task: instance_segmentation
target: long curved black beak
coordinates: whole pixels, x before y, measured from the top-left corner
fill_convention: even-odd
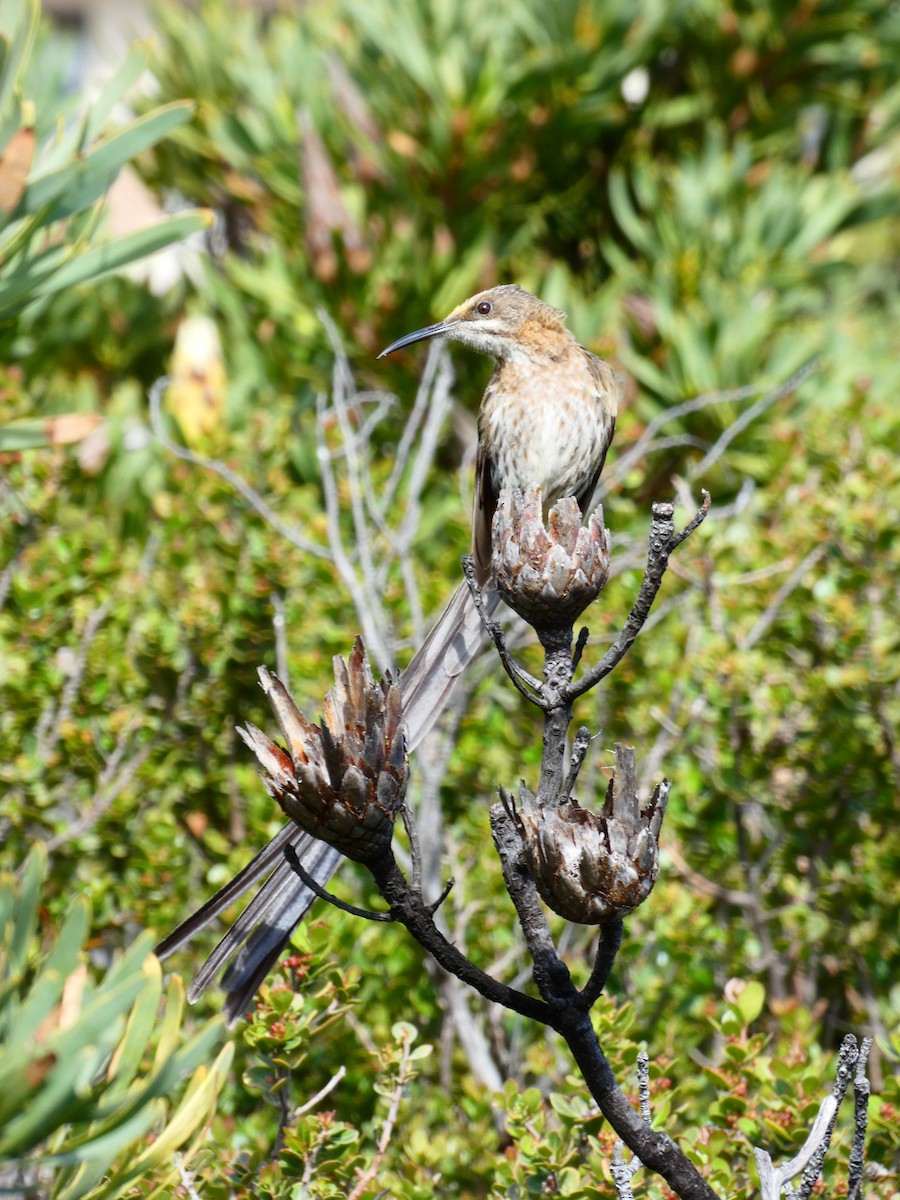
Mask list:
[[[378,354],[376,358],[380,359],[393,352],[420,341],[445,334],[458,323],[454,322],[441,322],[425,327],[403,336],[392,343]]]

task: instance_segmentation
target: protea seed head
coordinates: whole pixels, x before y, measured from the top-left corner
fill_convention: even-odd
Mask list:
[[[392,837],[394,819],[404,797],[407,779],[407,764],[399,688],[390,679],[374,682],[361,638],[357,637],[349,661],[334,657],[335,687],[326,695],[321,727],[306,721],[283,682],[264,668],[259,669],[260,682],[268,697],[285,740],[287,753],[252,724],[237,730],[263,767],[266,786],[283,810],[301,829],[339,849],[344,855],[362,863],[371,863],[386,852]]]
[[[551,509],[546,527],[543,519],[540,487],[532,484],[524,493],[518,489],[502,489],[492,527],[492,567],[500,593],[506,603],[533,626],[539,629],[574,621],[597,596],[608,578],[610,557],[610,537],[603,524],[602,510],[596,510],[585,527],[577,501],[571,497],[560,499]]]
[[[549,907],[568,920],[584,924],[597,924],[632,911],[648,897],[659,872],[658,840],[669,792],[668,780],[658,785],[647,807],[641,810],[637,794],[633,749],[615,745],[615,774],[610,783],[601,814],[590,813],[571,798],[556,806],[540,807],[527,803],[527,794],[522,795],[522,806],[517,815],[527,863],[538,892]]]

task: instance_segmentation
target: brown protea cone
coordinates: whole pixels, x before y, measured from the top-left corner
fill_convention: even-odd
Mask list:
[[[407,758],[402,726],[399,688],[388,680],[374,682],[361,639],[357,637],[349,660],[334,658],[335,686],[326,696],[321,727],[308,722],[281,681],[263,667],[258,673],[283,734],[289,754],[251,724],[237,730],[262,765],[267,788],[285,812],[301,829],[338,849],[343,855],[362,863],[371,863],[384,854],[391,842],[394,819],[404,797],[407,779]]]
[[[631,912],[647,898],[659,873],[658,839],[668,799],[669,782],[660,783],[643,812],[638,801],[633,748],[615,745],[615,776],[610,782],[601,814],[590,813],[571,798],[555,807],[538,808],[525,788],[522,792],[522,806],[517,815],[528,867],[540,895],[550,908],[569,921],[593,925]]]
[[[530,624],[538,629],[573,622],[596,597],[604,585],[609,574],[610,538],[603,524],[602,511],[597,509],[585,527],[577,501],[571,497],[561,499],[551,508],[547,525],[543,522],[541,490],[532,484],[523,494],[519,489],[504,489],[500,496],[492,527],[493,548],[492,567],[500,593],[505,602]]]

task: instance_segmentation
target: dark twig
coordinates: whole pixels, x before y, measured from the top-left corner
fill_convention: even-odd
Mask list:
[[[364,909],[345,902],[326,890],[306,871],[293,846],[287,843],[283,851],[286,860],[305,886],[319,898],[339,909],[359,918],[371,921],[388,923],[395,919],[390,912],[380,912]]]
[[[705,520],[711,504],[710,494],[704,491],[703,503],[694,518],[679,534],[674,531],[674,505],[670,502],[653,503],[646,567],[637,598],[619,636],[600,661],[578,680],[569,685],[568,696],[572,700],[584,694],[609,674],[627,653],[647,619],[652,605],[660,588],[667,567],[669,554]]]
[[[678,534],[674,535],[669,549],[669,553],[676,548],[699,527],[709,512],[711,505],[711,494],[705,489],[701,489],[701,493],[704,498],[702,504],[693,518]]]
[[[592,1026],[589,1014],[575,1014],[570,1007],[560,1025],[560,1029],[596,1102],[614,1130],[644,1166],[658,1173],[683,1200],[718,1200],[717,1195],[668,1135],[649,1128],[633,1109],[620,1089],[610,1065],[603,1052]]]
[[[420,897],[415,896],[389,852],[384,858],[372,865],[371,870],[380,892],[389,905],[392,918],[403,925],[414,938],[445,970],[473,988],[486,999],[543,1024],[552,1024],[552,1011],[546,1003],[499,982],[473,964],[441,933]]]
[[[570,762],[570,767],[563,786],[563,793],[566,797],[571,795],[591,741],[590,730],[585,726],[581,726],[578,730],[574,740]]]
[[[452,877],[447,881],[437,899],[430,903],[425,905],[425,910],[428,915],[432,916],[437,912],[449,895],[455,884],[455,879]]]
[[[501,786],[497,789],[501,803],[508,818],[514,825],[516,821],[516,810],[515,797],[508,790]]]
[[[483,626],[494,644],[506,673],[523,696],[538,707],[545,708],[541,694],[542,687],[541,682],[517,664],[508,651],[500,624],[490,619],[485,612],[481,590],[475,578],[474,558],[470,555],[465,555],[461,561],[465,578]]]
[[[587,982],[579,994],[578,1001],[579,1007],[584,1011],[589,1011],[602,993],[606,986],[622,941],[623,933],[623,920],[617,917],[602,926],[594,966]]]
[[[534,965],[534,979],[543,998],[555,1010],[563,1008],[575,992],[568,969],[558,958],[546,918],[540,904],[535,887],[522,861],[521,838],[516,822],[509,817],[507,802],[492,806],[490,813],[492,833],[501,861],[506,886],[517,912]],[[546,1021],[556,1027],[554,1019]]]
[[[578,992],[565,965],[557,955],[535,886],[522,861],[522,843],[515,822],[507,811],[508,795],[505,802],[491,808],[492,833],[501,861],[506,885],[517,912],[534,965],[534,979],[549,1011],[544,1020],[564,1037],[593,1097],[613,1129],[645,1166],[659,1173],[684,1200],[717,1200],[716,1194],[668,1136],[650,1129],[633,1109],[622,1092],[594,1032],[589,1013],[583,1009]]]
[[[277,1162],[281,1156],[284,1147],[287,1130],[292,1122],[292,1107],[290,1101],[290,1092],[291,1072],[289,1068],[285,1067],[278,1070],[272,1090],[274,1094],[273,1101],[278,1109],[277,1130],[270,1157],[273,1162]]]
[[[572,668],[573,674],[580,662],[589,639],[589,630],[587,626],[582,626],[578,634],[572,657]]]

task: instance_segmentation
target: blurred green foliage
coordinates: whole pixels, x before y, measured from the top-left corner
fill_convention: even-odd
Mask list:
[[[70,114],[60,107],[60,82],[51,57],[46,76],[33,66],[40,10],[37,0],[8,0],[0,14],[0,351],[5,361],[21,353],[21,338],[28,326],[40,322],[47,298],[118,270],[207,226],[208,214],[186,212],[125,235],[105,238],[100,227],[106,193],[124,165],[191,118],[192,106],[182,100],[156,108],[111,132],[108,127],[110,115],[147,67],[147,48],[132,50],[89,108]],[[0,451],[81,440],[93,426],[90,413],[63,422],[49,414],[39,418],[29,417],[0,424]]]
[[[91,981],[83,945],[90,926],[90,907],[82,895],[75,898],[50,948],[39,948],[40,893],[47,866],[46,852],[36,848],[24,862],[20,880],[8,875],[0,879],[0,956],[3,965],[0,992],[0,1123],[0,1187],[28,1193],[53,1179],[49,1194],[56,1200],[110,1200],[127,1194],[134,1180],[156,1174],[161,1185],[176,1180],[171,1155],[201,1131],[212,1115],[233,1054],[228,1044],[212,1062],[216,1044],[222,1040],[222,1022],[213,1019],[187,1042],[180,1035],[185,990],[178,976],[170,980],[164,1009],[162,973],[148,936],[142,935],[111,965],[96,987]],[[178,1105],[171,1104],[172,1091],[187,1077],[191,1080]],[[152,1131],[148,1146],[135,1157],[132,1148]],[[189,1162],[197,1143],[184,1154]]]
[[[900,9],[872,0],[820,4],[505,0],[338,0],[269,15],[211,0],[195,9],[161,5],[154,106],[193,100],[197,113],[139,161],[147,181],[218,213],[202,278],[161,299],[118,277],[44,297],[1,328],[0,421],[89,409],[105,416],[103,443],[0,455],[0,776],[4,865],[18,867],[36,838],[51,848],[42,920],[61,927],[74,895],[90,898],[92,947],[107,958],[147,926],[163,933],[241,866],[279,822],[232,730],[238,720],[269,726],[254,668],[275,663],[274,606],[283,597],[293,691],[311,714],[327,689],[330,654],[348,652],[358,620],[333,565],[286,545],[220,477],[166,455],[149,431],[143,390],[164,369],[179,318],[199,310],[221,331],[229,389],[210,447],[318,542],[326,529],[311,415],[333,361],[316,309],[334,316],[361,382],[411,395],[420,354],[376,368],[371,351],[447,310],[474,288],[513,278],[567,309],[578,337],[632,375],[616,435],[619,456],[674,404],[707,389],[755,384],[762,393],[814,357],[815,373],[728,440],[749,400],[708,404],[673,420],[619,479],[604,503],[621,561],[644,532],[649,497],[711,489],[714,514],[672,563],[655,625],[576,718],[636,746],[639,765],[674,781],[660,882],[633,918],[596,1023],[619,1080],[630,1080],[638,1047],[650,1051],[655,1126],[679,1138],[721,1193],[751,1195],[753,1143],[787,1159],[804,1138],[844,1031],[874,1032],[871,1160],[892,1171],[900,994],[895,889],[900,748],[900,668],[895,615],[900,563],[898,196],[900,91],[891,70],[900,44]],[[414,1198],[608,1194],[611,1142],[556,1044],[509,1016],[485,1026],[507,1090],[488,1093],[435,1001],[436,981],[402,931],[318,911],[234,1043],[235,1063],[209,1136],[190,1163],[202,1196],[344,1196],[375,1165],[362,1194]],[[448,909],[474,959],[510,974],[524,965],[484,823],[494,789],[533,772],[539,751],[533,716],[494,678],[468,712],[440,792],[456,888]],[[450,435],[414,551],[426,606],[437,608],[455,580],[469,525],[457,472],[461,449]],[[591,618],[594,654],[628,612],[638,573],[625,570]],[[386,474],[406,416],[401,403],[382,425],[373,448]],[[461,409],[477,404],[487,367],[459,358]],[[584,770],[581,799],[602,794],[610,758],[601,747]],[[825,1181],[839,1195],[849,1146],[845,1113]],[[725,998],[735,977],[765,988],[758,1013]],[[589,972],[591,937],[565,933],[573,974]],[[336,1076],[347,1074],[279,1139],[279,1123]],[[383,595],[401,634],[409,628],[399,579]],[[404,1070],[398,1123],[379,1158],[384,1124]],[[169,1161],[141,1182],[165,1191]],[[890,1173],[870,1184],[887,1196],[897,1185]],[[405,1061],[420,1041],[437,1052]],[[174,964],[189,973],[201,947]]]
[[[735,292],[719,320],[730,327],[742,303],[790,280],[800,296],[824,271],[806,259],[837,229],[864,218],[863,195],[847,174],[854,161],[897,128],[889,62],[900,44],[897,12],[881,3],[727,6],[701,0],[671,5],[605,0],[480,4],[465,0],[346,1],[277,14],[268,21],[211,1],[196,16],[168,6],[159,13],[169,39],[157,66],[165,97],[196,96],[199,118],[159,151],[154,177],[223,212],[224,245],[241,253],[220,260],[222,319],[257,338],[267,368],[280,381],[305,378],[317,346],[314,306],[328,303],[362,350],[371,351],[418,321],[443,315],[467,293],[510,277],[571,310],[577,334],[596,348],[619,349],[611,328],[624,287],[634,287],[669,324],[668,308],[700,294],[704,324],[713,321],[725,288]],[[660,351],[664,398],[744,378],[748,360],[730,361],[742,329],[716,354],[673,373],[670,354],[678,356],[667,327]],[[635,250],[653,261],[658,277],[620,273],[622,258]],[[625,197],[634,187],[651,228],[641,229]],[[734,163],[722,144],[737,139]]]

